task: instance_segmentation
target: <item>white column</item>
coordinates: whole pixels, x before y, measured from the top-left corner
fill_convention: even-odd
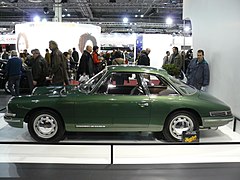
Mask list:
[[[63,0],[55,0],[55,4],[53,6],[53,10],[55,13],[54,18],[51,20],[54,22],[62,22],[62,6],[61,1]]]

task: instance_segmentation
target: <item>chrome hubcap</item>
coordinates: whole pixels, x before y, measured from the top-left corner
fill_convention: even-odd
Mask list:
[[[52,116],[48,114],[42,114],[38,116],[35,119],[33,126],[35,132],[40,138],[44,138],[47,139],[51,138],[56,134],[58,129],[58,125],[56,119]]]
[[[180,115],[176,117],[171,121],[170,125],[169,129],[170,127],[170,132],[173,137],[179,140],[183,139],[182,138],[182,135],[184,131],[193,131],[194,127],[193,121],[188,116]]]

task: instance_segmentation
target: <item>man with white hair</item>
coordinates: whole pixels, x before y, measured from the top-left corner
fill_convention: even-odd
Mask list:
[[[138,65],[150,66],[150,60],[149,56],[148,56],[151,51],[150,48],[146,48],[145,52],[143,49],[138,60]]]
[[[17,52],[14,50],[12,51],[11,52],[11,57],[8,61],[6,67],[6,71],[8,78],[8,87],[10,91],[12,96],[19,96],[19,88],[21,76],[23,68],[22,67],[22,61],[18,56]]]

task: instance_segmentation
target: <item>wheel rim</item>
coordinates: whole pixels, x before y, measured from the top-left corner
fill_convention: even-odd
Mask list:
[[[33,127],[36,134],[41,138],[47,139],[51,138],[57,133],[58,129],[58,124],[55,118],[52,116],[48,114],[42,114],[38,116],[37,116],[34,121]]]
[[[191,118],[187,116],[181,115],[177,116],[171,121],[171,122],[169,127],[171,135],[175,138],[179,140],[183,139],[182,138],[182,135],[184,131],[193,131],[194,127],[194,124]]]

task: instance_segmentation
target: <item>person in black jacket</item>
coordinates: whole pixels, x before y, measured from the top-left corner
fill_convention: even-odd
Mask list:
[[[198,50],[197,53],[197,58],[192,59],[189,64],[186,72],[187,82],[188,85],[191,85],[195,87],[199,90],[206,91],[206,88],[209,84],[210,76],[209,67],[207,62],[204,57],[204,51],[202,50]]]
[[[92,46],[88,45],[87,47],[86,45],[86,51],[85,49],[80,59],[80,63],[77,71],[77,78],[78,78],[82,75],[88,75],[89,77],[89,78],[93,76],[94,72],[93,67],[93,61],[91,53],[93,49]]]
[[[149,48],[146,48],[146,50],[141,52],[141,54],[138,60],[138,65],[150,66],[150,58],[148,56],[151,51]]]
[[[78,63],[79,59],[79,53],[75,50],[77,49],[73,48],[72,57],[75,62]]]
[[[42,86],[46,85],[46,78],[48,75],[48,64],[46,60],[42,57],[39,50],[38,49],[34,49],[33,51],[32,49],[33,56],[32,67],[33,83],[34,86]]]

